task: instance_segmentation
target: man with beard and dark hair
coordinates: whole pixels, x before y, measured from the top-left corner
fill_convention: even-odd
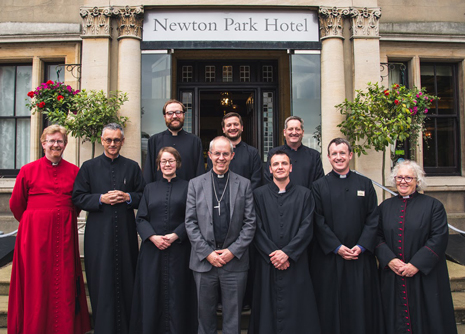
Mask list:
[[[138,242],[134,210],[138,208],[145,185],[141,170],[138,163],[119,154],[124,142],[124,133],[121,126],[111,122],[102,129],[101,142],[104,148],[104,153],[96,158],[84,162],[76,178],[72,195],[72,201],[80,209],[88,212],[84,241],[85,263],[86,274],[94,322],[94,330],[96,334],[128,334],[135,275],[138,254]]]
[[[302,141],[304,133],[304,124],[303,119],[297,116],[290,116],[285,121],[284,131],[285,143],[283,146],[275,147],[269,151],[267,161],[267,166],[264,171],[265,183],[270,183],[274,181],[272,175],[269,171],[270,163],[270,158],[276,151],[281,150],[285,152],[290,156],[293,170],[289,177],[294,185],[301,185],[309,189],[311,189],[313,182],[324,176],[324,173],[319,152],[302,144]]]
[[[187,181],[204,173],[205,169],[202,146],[200,138],[183,130],[186,107],[179,101],[173,99],[166,102],[163,108],[163,113],[167,129],[150,137],[148,144],[147,157],[143,172],[144,177],[147,183],[157,181],[162,179],[161,171],[157,171],[156,158],[160,149],[164,147],[173,147],[180,153],[183,163],[181,167],[177,172],[177,177]]]
[[[253,191],[254,190],[262,185],[262,165],[259,154],[257,149],[243,142],[241,137],[243,132],[243,122],[241,117],[238,113],[230,112],[223,117],[221,124],[223,133],[232,143],[234,147],[234,158],[230,164],[230,170],[250,180]],[[208,157],[207,161],[209,171],[212,167],[212,161]]]

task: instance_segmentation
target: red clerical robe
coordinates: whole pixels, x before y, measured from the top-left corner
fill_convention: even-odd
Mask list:
[[[14,253],[8,305],[8,334],[28,333],[41,334],[85,333],[90,330],[90,320],[86,300],[78,247],[77,220],[77,211],[71,200],[71,195],[75,178],[78,172],[78,167],[63,160],[54,166],[44,157],[22,167],[18,175],[10,201],[10,208],[16,219],[20,221]]]

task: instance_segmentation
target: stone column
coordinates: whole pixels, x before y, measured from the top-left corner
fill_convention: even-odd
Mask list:
[[[80,13],[82,20],[82,54],[81,85],[81,89],[101,91],[102,90],[108,94],[110,89],[110,52],[111,30],[111,18],[113,14],[113,8],[109,7],[82,7]],[[91,144],[87,143],[80,146],[80,164],[85,161],[91,158]],[[102,150],[100,145],[96,142],[96,149],[95,156],[101,154]]]
[[[121,108],[120,115],[129,117],[129,121],[126,125],[125,130],[125,144],[122,150],[122,154],[127,157],[141,163],[141,57],[140,44],[144,10],[142,6],[138,7],[131,7],[127,6],[119,10],[117,15],[118,37],[119,44],[118,49],[118,90],[127,93],[129,100]]]
[[[358,89],[366,89],[368,82],[375,83],[380,81],[380,58],[379,35],[379,19],[381,16],[381,12],[380,8],[368,8],[351,8],[348,16],[351,22],[351,38],[353,45],[353,68],[354,72],[353,79],[353,83],[354,91]],[[382,153],[370,149],[367,156],[356,157],[354,165],[356,170],[368,177],[380,183],[382,175],[381,168],[386,168],[386,166],[382,166]],[[378,195],[378,200],[382,199],[382,192],[379,187],[375,187]]]
[[[34,161],[38,159],[42,150],[42,147],[39,138],[43,131],[42,126],[42,115],[39,111],[34,114],[31,114],[30,135],[30,161]],[[44,68],[43,63],[39,56],[34,56],[32,63],[32,85],[31,90],[33,90],[41,84]]]
[[[344,118],[334,106],[343,102],[345,97],[344,61],[343,44],[344,40],[343,33],[343,15],[349,10],[335,7],[319,7],[320,37],[322,42],[321,63],[321,103],[322,116],[321,120],[322,146],[322,158],[324,171],[328,173],[331,169],[331,165],[326,157],[327,153],[327,146],[332,139],[342,136],[337,125],[342,122]]]

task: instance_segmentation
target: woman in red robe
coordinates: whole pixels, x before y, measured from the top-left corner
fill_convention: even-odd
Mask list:
[[[16,219],[20,222],[16,240],[13,262],[8,305],[8,334],[30,333],[41,334],[85,333],[90,330],[90,323],[79,255],[77,227],[77,210],[70,199],[75,178],[78,172],[78,167],[62,159],[62,155],[67,143],[66,129],[55,124],[45,129],[40,139],[46,156],[23,166],[18,175],[10,201],[10,208]]]

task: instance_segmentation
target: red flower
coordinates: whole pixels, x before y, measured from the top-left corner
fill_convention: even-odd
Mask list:
[[[49,85],[50,85],[54,83],[52,80],[49,80],[45,83]]]
[[[43,102],[41,102],[37,104],[38,108],[44,108],[45,106],[45,102],[41,101]]]
[[[387,90],[384,91],[385,96],[389,96],[389,91]]]
[[[399,104],[399,100],[396,99],[394,102],[397,106]]]
[[[35,97],[34,96],[34,92],[32,91],[31,91],[27,93],[27,96],[31,98]]]
[[[395,84],[397,85],[394,87],[399,88],[400,87],[399,84]]]
[[[65,98],[61,95],[58,95],[57,98],[58,101],[60,101],[64,99]]]

